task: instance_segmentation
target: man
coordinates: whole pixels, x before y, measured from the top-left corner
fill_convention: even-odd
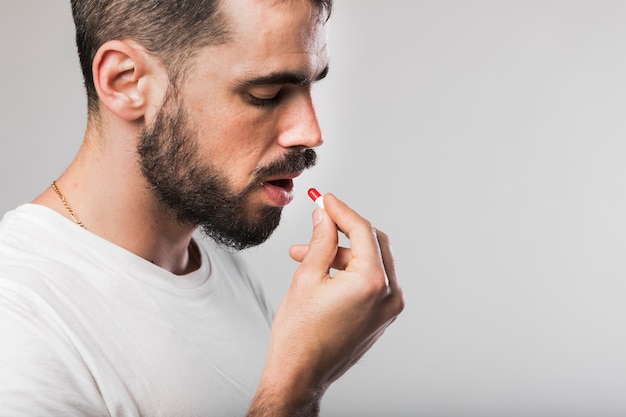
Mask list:
[[[388,237],[331,194],[324,196],[325,208],[313,212],[313,234],[309,245],[293,245],[289,255],[300,263],[291,286],[275,315],[270,310],[258,283],[235,251],[264,242],[279,223],[282,208],[292,200],[293,179],[316,162],[314,148],[323,143],[311,99],[311,84],[327,75],[328,57],[324,25],[330,14],[331,0],[171,0],[72,0],[78,47],[88,98],[88,123],[82,147],[69,168],[31,204],[26,204],[5,215],[0,227],[0,414],[14,416],[317,416],[325,389],[358,361],[404,308]],[[349,236],[351,248],[338,248],[338,230]]]

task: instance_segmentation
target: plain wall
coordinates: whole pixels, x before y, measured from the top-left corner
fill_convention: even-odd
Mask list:
[[[288,256],[288,245],[309,240],[313,205],[305,195],[309,186],[338,195],[391,236],[408,307],[367,356],[329,390],[322,405],[322,417],[479,417],[626,416],[626,164],[626,2],[600,0],[574,1],[337,0],[330,24],[331,70],[328,78],[314,87],[318,113],[325,137],[318,166],[297,180],[297,199],[285,211],[282,225],[264,246],[247,251],[276,307],[285,292],[296,264]],[[85,101],[74,43],[69,1],[0,1],[0,212],[33,199],[63,171],[79,147],[85,123]]]

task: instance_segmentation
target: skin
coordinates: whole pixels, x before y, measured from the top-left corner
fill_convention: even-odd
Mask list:
[[[322,139],[311,98],[311,82],[322,75],[328,63],[324,27],[311,17],[311,6],[305,1],[294,2],[293,8],[271,3],[235,0],[225,5],[236,29],[235,40],[224,45],[209,47],[198,52],[194,68],[180,87],[180,96],[200,137],[199,152],[205,163],[220,170],[229,182],[232,193],[241,192],[251,183],[253,170],[281,159],[289,149],[296,147],[314,148],[322,144]],[[99,49],[93,64],[94,79],[101,103],[101,123],[89,125],[79,154],[57,183],[73,209],[89,230],[174,273],[186,273],[197,266],[188,264],[188,248],[195,225],[179,225],[149,191],[136,162],[137,138],[142,129],[152,124],[168,89],[166,69],[140,45],[132,40],[108,42]],[[282,84],[248,85],[248,81],[284,72],[309,79],[305,85]],[[252,214],[264,205],[273,204],[260,187],[249,196],[247,209]],[[63,215],[68,216],[57,196],[48,190],[35,202],[51,206]],[[262,107],[251,105],[249,95],[265,100],[279,93],[283,96],[278,105]]]
[[[281,159],[290,150],[316,147],[322,144],[322,137],[311,99],[311,83],[325,75],[328,59],[325,30],[308,1],[271,2],[256,0],[228,0],[223,4],[235,30],[232,42],[198,51],[196,64],[180,86],[179,97],[186,107],[187,115],[197,132],[199,160],[223,174],[233,194],[241,192],[254,184],[254,171]],[[266,365],[248,416],[309,416],[318,414],[321,397],[329,385],[356,363],[404,308],[403,294],[397,283],[394,261],[388,237],[333,195],[326,194],[325,208],[313,211],[313,233],[309,244],[292,246],[290,256],[300,263],[288,292],[276,313]],[[94,79],[100,102],[99,122],[89,121],[81,149],[57,183],[73,210],[90,231],[176,274],[183,274],[196,269],[191,241],[196,226],[178,222],[172,212],[164,207],[150,190],[138,164],[137,148],[140,132],[152,124],[168,90],[168,78],[164,67],[139,44],[131,40],[116,40],[105,43],[97,53],[93,65]],[[245,210],[254,218],[264,207],[277,205],[264,186],[260,184],[249,193]],[[49,188],[34,201],[70,217],[57,195]],[[276,74],[288,74],[292,78],[259,85],[250,81]],[[350,249],[338,247],[338,229],[350,239]],[[274,99],[273,105],[259,106],[258,99]],[[338,271],[331,277],[331,267]]]

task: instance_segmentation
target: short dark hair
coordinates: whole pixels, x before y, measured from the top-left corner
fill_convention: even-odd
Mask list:
[[[173,83],[184,73],[184,63],[189,61],[195,51],[202,47],[228,42],[230,34],[227,17],[221,12],[220,5],[223,0],[71,0],[72,13],[76,29],[76,43],[87,94],[89,112],[98,110],[98,99],[93,80],[92,66],[93,60],[99,48],[109,40],[122,39],[132,39],[138,42],[163,62]],[[327,19],[330,15],[333,0],[310,0]]]

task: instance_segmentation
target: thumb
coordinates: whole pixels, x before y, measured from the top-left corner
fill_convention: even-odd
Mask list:
[[[336,255],[338,246],[338,237],[337,226],[330,218],[324,209],[316,208],[312,214],[314,228],[312,236],[309,243],[307,252],[303,259],[299,269],[309,269],[316,272],[321,275],[327,275]]]

